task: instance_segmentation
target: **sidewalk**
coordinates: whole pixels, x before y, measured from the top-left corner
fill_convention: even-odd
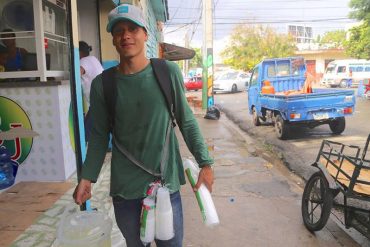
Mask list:
[[[184,246],[203,247],[210,246],[215,247],[232,246],[359,246],[332,221],[329,221],[326,228],[314,235],[308,232],[304,227],[301,219],[300,206],[302,188],[298,184],[302,182],[290,174],[285,167],[270,163],[260,157],[269,157],[270,153],[259,150],[252,139],[244,134],[222,115],[219,121],[205,120],[203,112],[195,111],[196,115],[212,156],[215,160],[215,183],[212,195],[222,224],[213,229],[206,228],[201,221],[201,216],[194,195],[188,183],[181,189],[184,214]],[[72,203],[72,194],[76,179],[72,177],[69,181],[72,185],[70,190],[61,197],[13,242],[11,246],[18,247],[41,247],[52,246],[55,240],[55,232],[65,207]],[[110,160],[110,154],[108,154],[99,179],[93,190],[92,207],[113,216],[112,204],[109,196]],[[115,226],[112,233],[112,246],[125,246],[122,236]],[[191,157],[180,134],[178,134],[181,151],[184,159]]]

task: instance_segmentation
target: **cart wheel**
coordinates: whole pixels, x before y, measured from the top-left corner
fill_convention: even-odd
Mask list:
[[[257,114],[256,108],[254,107],[252,108],[253,118],[253,124],[256,126],[260,126],[261,124],[259,116]]]
[[[342,133],[344,131],[345,127],[345,118],[343,117],[339,117],[341,118],[337,118],[329,123],[329,126],[331,130],[333,133],[334,134],[338,135]]]
[[[329,187],[328,182],[321,171],[313,174],[308,181],[305,187],[302,198],[302,203],[301,208],[303,220],[305,227],[310,231],[318,231],[322,229],[326,224],[328,220],[332,206],[333,202],[333,194]]]
[[[276,115],[275,120],[275,131],[278,138],[283,140],[287,139],[288,135],[288,125],[286,124],[281,116],[282,115]]]

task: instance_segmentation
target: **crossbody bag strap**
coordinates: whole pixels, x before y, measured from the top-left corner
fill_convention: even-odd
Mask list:
[[[157,173],[148,168],[147,168],[130,153],[126,148],[121,145],[115,140],[114,135],[112,135],[112,139],[113,143],[120,152],[125,155],[127,159],[128,159],[134,164],[146,172],[156,177],[162,177],[161,173]]]
[[[154,171],[146,167],[139,161],[124,147],[117,142],[114,137],[116,135],[112,134],[112,141],[113,143],[121,153],[125,155],[127,159],[128,159],[134,164],[146,172],[156,177],[160,177],[163,184],[165,180],[165,171],[167,167],[166,165],[168,160],[169,150],[169,144],[171,128],[173,128],[172,121],[170,118],[168,124],[166,131],[165,143],[162,152],[161,156],[160,167],[161,173],[157,173]]]
[[[169,147],[170,133],[172,128],[174,128],[173,123],[171,117],[170,119],[167,127],[165,141],[164,147],[162,151],[160,167],[161,169],[162,178],[162,182],[165,181],[164,177],[167,166],[166,165],[168,162],[169,151]]]

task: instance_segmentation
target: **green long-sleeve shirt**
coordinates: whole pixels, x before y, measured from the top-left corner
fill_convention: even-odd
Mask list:
[[[117,82],[117,97],[115,113],[115,138],[118,143],[125,148],[146,167],[160,174],[160,163],[162,150],[164,146],[167,126],[170,117],[164,96],[154,76],[150,63],[146,68],[135,74],[127,75],[117,72],[115,78]],[[90,95],[90,110],[93,124],[86,157],[82,171],[82,178],[96,182],[104,160],[109,139],[109,122],[102,84],[102,78],[100,74],[93,80]],[[190,151],[194,156],[200,167],[209,164],[213,164],[213,160],[209,156],[208,151],[196,120],[189,107],[184,93],[183,80],[179,67],[175,63],[167,61],[172,82],[174,96],[175,114],[178,126]],[[111,196],[118,196],[128,199],[136,199],[144,196],[149,185],[155,178],[131,162],[113,144],[111,166],[111,185],[110,192]],[[184,170],[175,131],[171,127],[169,146],[169,156],[164,176],[171,191],[178,191],[181,184],[185,184]]]

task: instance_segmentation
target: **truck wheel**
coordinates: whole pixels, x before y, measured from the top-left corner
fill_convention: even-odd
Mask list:
[[[344,88],[348,87],[347,86],[347,80],[342,80],[339,85],[339,87]]]
[[[339,117],[341,118],[337,118],[330,122],[329,125],[330,128],[333,133],[334,134],[338,135],[342,133],[345,129],[345,118],[343,117]]]
[[[236,93],[238,90],[237,86],[238,85],[234,84],[233,83],[231,91],[232,93]]]
[[[280,114],[275,117],[275,131],[278,138],[284,140],[288,137],[288,128],[287,124],[286,124]]]
[[[261,124],[260,119],[258,115],[255,107],[252,108],[253,118],[253,124],[256,126],[260,126]]]

